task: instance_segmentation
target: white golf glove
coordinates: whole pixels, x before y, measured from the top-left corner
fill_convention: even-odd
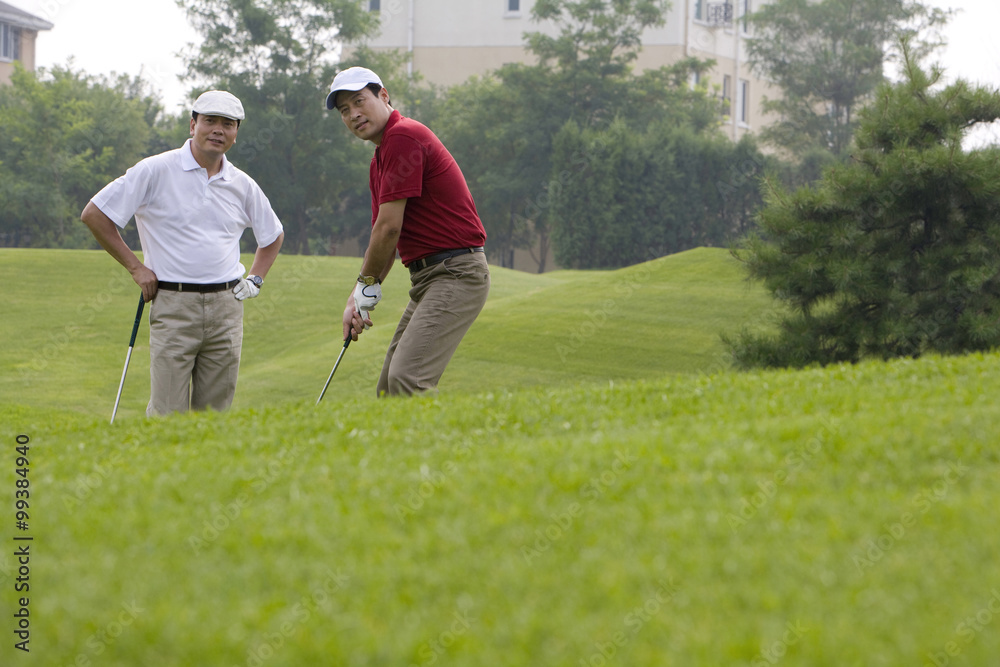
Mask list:
[[[356,285],[353,296],[356,309],[361,313],[363,317],[378,304],[382,297],[381,285],[378,282],[368,286],[358,281]]]
[[[245,278],[241,278],[239,284],[233,288],[233,292],[237,300],[241,301],[257,297],[260,292],[260,286],[249,278],[258,278],[255,276],[249,276]]]

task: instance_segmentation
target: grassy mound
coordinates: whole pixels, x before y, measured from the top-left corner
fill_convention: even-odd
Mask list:
[[[593,381],[651,378],[674,372],[709,372],[725,368],[728,362],[718,335],[724,330],[766,319],[770,303],[763,291],[746,287],[736,262],[722,249],[699,249],[613,272],[556,272],[537,276],[493,267],[491,298],[446,371],[440,389],[444,392],[467,392]],[[13,403],[111,415],[140,292],[126,272],[102,251],[0,250],[0,281],[17,287],[8,293],[8,315],[0,324],[0,332],[7,343],[0,357],[0,394]],[[241,372],[234,408],[282,402],[316,399],[342,346],[340,319],[350,286],[358,270],[357,258],[282,256],[276,263],[259,298],[247,302]],[[349,348],[325,400],[357,394],[372,395],[385,351],[408,296],[408,273],[398,265],[384,285],[385,298],[373,314],[376,326]],[[143,415],[149,395],[148,308],[139,331],[119,412],[119,419]]]

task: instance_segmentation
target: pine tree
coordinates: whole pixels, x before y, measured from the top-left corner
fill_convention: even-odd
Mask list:
[[[942,88],[940,68],[922,69],[907,42],[903,41],[903,81],[879,87],[874,102],[863,110],[849,162],[830,167],[817,185],[788,193],[772,178],[765,183],[765,206],[758,215],[759,231],[745,238],[733,253],[744,262],[751,278],[761,281],[784,307],[776,335],[747,330],[725,338],[738,366],[788,366],[919,355],[926,352],[953,353],[990,349],[1000,345],[1000,150],[993,147],[964,151],[961,140],[973,125],[1000,119],[1000,92],[959,81]]]

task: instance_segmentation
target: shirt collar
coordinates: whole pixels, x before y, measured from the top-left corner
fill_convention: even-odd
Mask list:
[[[181,166],[184,171],[190,171],[203,168],[195,159],[191,150],[192,139],[188,138],[181,150]],[[217,177],[227,180],[231,180],[232,176],[232,167],[226,156],[222,155],[222,167]]]
[[[400,112],[397,110],[393,110],[390,115],[389,119],[387,121],[383,131],[383,138],[385,131],[387,131],[400,121],[402,117]]]
[[[381,144],[384,143],[385,135],[388,131],[391,128],[400,121],[402,117],[400,112],[397,110],[393,110],[390,115],[383,129],[382,135],[382,139],[379,145],[376,145],[375,150],[375,160],[379,159]]]

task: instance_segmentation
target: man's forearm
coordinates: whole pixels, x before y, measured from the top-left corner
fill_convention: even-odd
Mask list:
[[[132,274],[143,264],[124,241],[115,223],[102,212],[93,202],[89,202],[81,215],[81,220],[88,226],[98,243],[117,261]]]
[[[272,266],[278,255],[284,239],[284,233],[282,232],[275,241],[267,246],[257,248],[254,256],[254,260],[248,274],[260,276],[263,279]]]
[[[403,199],[381,204],[372,231],[370,241],[361,270],[362,275],[373,276],[380,278],[387,274],[396,253],[396,249],[402,226],[404,212],[407,200]]]
[[[371,245],[366,252],[363,260],[362,271],[361,275],[373,275],[378,279],[380,283],[384,281],[390,271],[395,260],[395,246],[392,250],[389,260],[381,271],[366,274],[365,269],[369,264],[369,258],[371,249]],[[348,295],[348,305],[353,304],[354,288],[352,287],[351,291]]]
[[[158,284],[156,274],[142,263],[123,240],[116,224],[91,201],[86,206],[81,215],[81,219],[89,228],[102,247],[117,261],[128,270],[134,281],[142,290],[144,299],[148,302],[155,298]]]
[[[387,268],[395,257],[398,233],[393,230],[380,230],[377,225],[373,230],[371,240],[361,270],[362,275],[371,275],[382,278],[384,273],[388,273]]]
[[[387,262],[382,270],[377,276],[379,278],[380,282],[384,282],[386,278],[394,264],[396,257],[396,253],[394,249]]]

